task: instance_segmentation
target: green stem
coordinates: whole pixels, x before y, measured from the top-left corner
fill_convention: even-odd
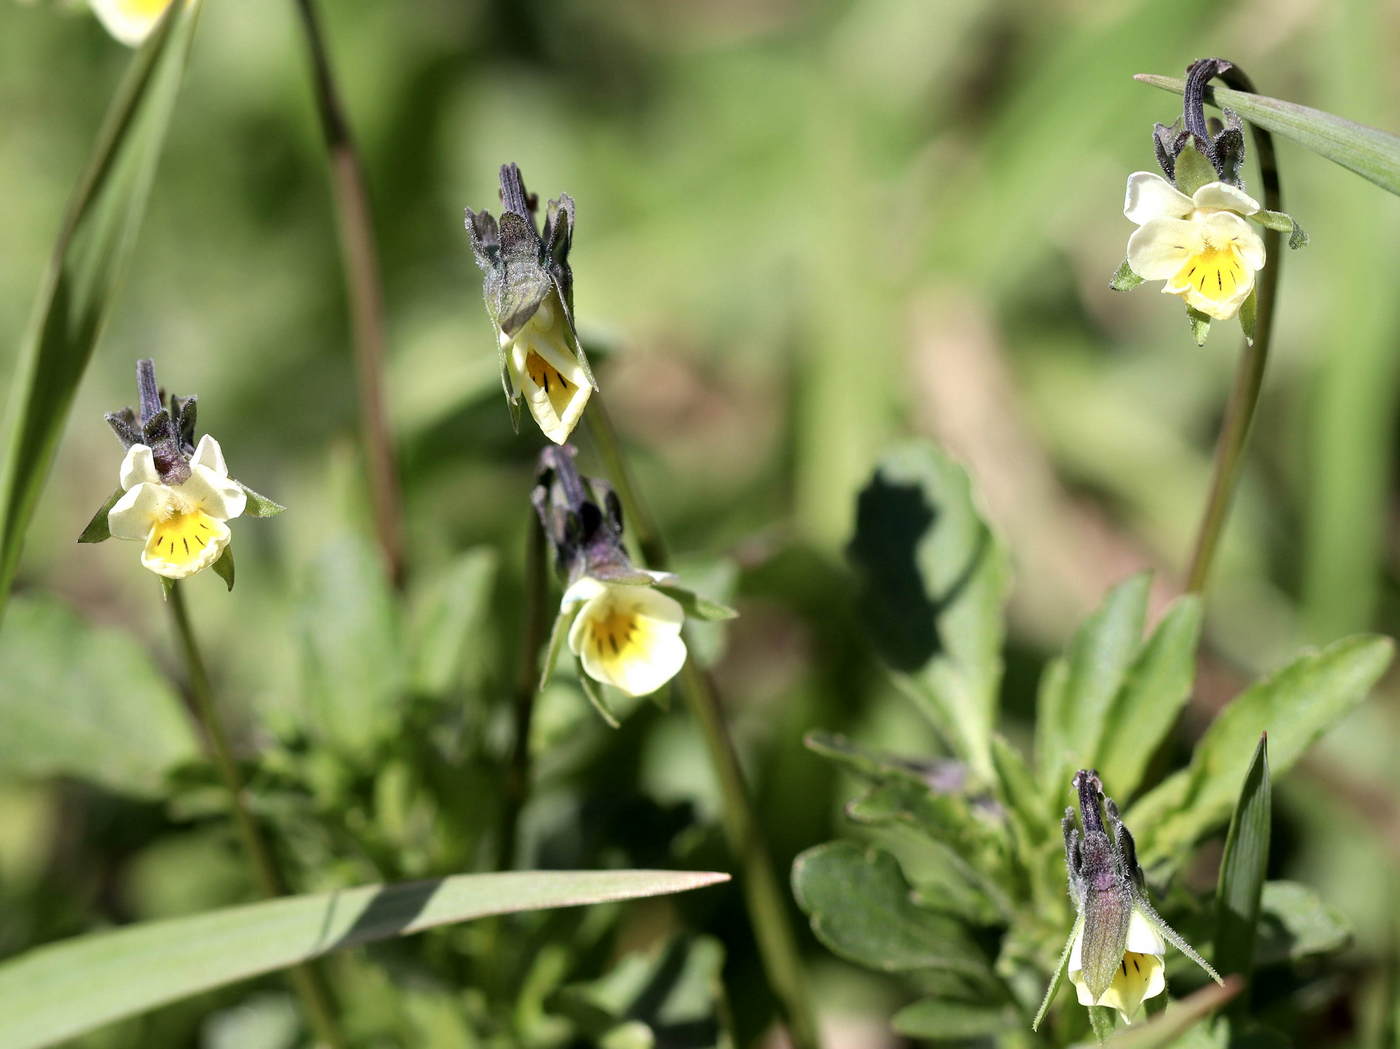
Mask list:
[[[1212,478],[1203,515],[1196,536],[1187,577],[1187,591],[1199,593],[1204,589],[1243,466],[1243,457],[1260,395],[1272,337],[1275,298],[1281,260],[1281,237],[1278,231],[1266,229],[1263,234],[1267,263],[1259,275],[1255,292],[1257,305],[1254,340],[1243,348],[1217,444]],[[1269,132],[1251,123],[1251,134],[1257,154],[1265,210],[1283,211],[1280,181],[1272,139]],[[1231,88],[1254,93],[1253,83],[1237,68],[1231,68],[1219,76]]]
[[[799,948],[787,906],[787,898],[777,878],[723,711],[722,703],[710,677],[689,658],[677,678],[677,686],[700,727],[721,792],[725,836],[743,871],[740,882],[767,979],[783,1010],[794,1049],[817,1049],[820,1043],[806,985]],[[594,444],[622,503],[625,517],[649,569],[665,570],[669,563],[664,542],[628,471],[620,443],[599,394],[594,394],[586,415]],[[687,637],[691,653],[696,648]]]
[[[247,804],[245,788],[225,730],[215,704],[206,668],[192,630],[180,583],[166,585],[167,605],[170,610],[186,667],[196,715],[203,728],[210,755],[230,795],[234,820],[255,880],[263,896],[270,898],[286,894],[286,884]],[[336,1049],[344,1049],[347,1043],[339,1027],[324,976],[313,963],[303,963],[289,969],[289,977],[303,1004],[308,1020],[321,1043]]]
[[[374,524],[387,574],[395,587],[402,588],[406,569],[399,483],[383,397],[383,376],[386,338],[382,287],[368,192],[363,169],[336,87],[327,50],[312,0],[296,0],[312,65],[316,104],[326,144],[351,316],[361,436],[364,447]]]
[[[548,582],[545,559],[545,534],[536,514],[531,510],[529,522],[524,576],[525,608],[517,682],[513,700],[513,748],[506,776],[496,869],[506,869],[512,860],[520,813],[529,795],[531,773],[530,736],[535,700],[540,680],[540,653],[545,643],[547,626],[546,605]]]

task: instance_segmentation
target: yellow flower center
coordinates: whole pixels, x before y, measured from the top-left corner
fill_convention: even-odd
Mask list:
[[[160,15],[168,5],[171,0],[121,0],[118,6],[129,17],[154,18]]]
[[[175,513],[156,522],[147,540],[146,553],[149,557],[174,565],[186,565],[198,559],[205,546],[216,538],[219,530],[216,522],[201,510],[194,509]]]
[[[644,630],[638,618],[632,611],[621,610],[614,605],[592,619],[590,640],[600,663],[610,663],[622,662],[641,655]]]
[[[1215,301],[1225,301],[1232,298],[1246,278],[1245,268],[1232,241],[1219,248],[1207,242],[1202,252],[1191,257],[1172,280],[1172,287],[1193,287],[1203,296]]]
[[[532,350],[528,355],[525,363],[526,371],[532,381],[545,391],[557,416],[562,416],[571,399],[575,384],[570,383],[563,375],[540,355]]]

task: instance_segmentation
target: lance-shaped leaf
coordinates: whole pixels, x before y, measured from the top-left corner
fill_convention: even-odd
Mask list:
[[[1144,867],[1168,866],[1182,858],[1187,847],[1225,820],[1244,776],[1256,741],[1265,730],[1269,734],[1271,776],[1288,770],[1308,746],[1364,699],[1391,660],[1394,644],[1385,637],[1359,635],[1336,642],[1323,650],[1306,652],[1284,668],[1252,686],[1234,700],[1217,717],[1198,744],[1190,766],[1172,775],[1133,805],[1125,820],[1136,830],[1139,856]]]
[[[174,5],[134,57],[108,111],[92,156],[70,204],[27,331],[22,342],[7,417],[11,420],[0,470],[0,612],[4,606],[15,573],[25,533],[36,506],[79,383],[90,358],[139,228],[201,7],[200,0]]]
[[[282,968],[344,948],[485,916],[661,895],[694,889],[727,880],[728,874],[706,872],[621,870],[519,872],[461,875],[441,879],[282,898],[80,937],[35,949],[0,965],[0,1043],[10,1049],[39,1049],[121,1018],[206,990]]]
[[[1251,970],[1270,846],[1271,790],[1268,763],[1267,735],[1262,735],[1259,740],[1231,820],[1219,872],[1216,903],[1215,965],[1223,973],[1248,975]],[[1237,1009],[1246,999],[1242,996],[1232,1009]]]
[[[1293,140],[1308,149],[1362,176],[1392,193],[1400,195],[1400,136],[1362,125],[1326,112],[1279,99],[1218,86],[1206,86],[1204,100],[1214,106],[1231,108],[1239,115],[1263,128]],[[1167,91],[1183,94],[1184,82],[1180,79],[1140,73],[1135,79]]]
[[[990,744],[1002,669],[1003,610],[1010,579],[1009,562],[1003,547],[976,510],[967,473],[931,445],[915,441],[886,455],[858,499],[856,531],[847,553],[864,579],[862,611],[873,642],[901,685],[914,698],[979,774],[991,776]]]

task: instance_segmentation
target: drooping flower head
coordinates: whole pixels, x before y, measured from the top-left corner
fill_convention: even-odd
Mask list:
[[[134,47],[142,43],[151,32],[173,0],[89,0],[89,5],[110,34],[121,43]]]
[[[1170,942],[1204,969],[1218,983],[1223,982],[1214,969],[1159,917],[1147,897],[1144,874],[1136,859],[1135,844],[1113,801],[1105,795],[1097,772],[1081,769],[1071,781],[1078,794],[1079,812],[1067,807],[1063,824],[1069,890],[1077,915],[1059,965],[1064,967],[1082,1005],[1115,1008],[1126,1023],[1134,1022],[1144,1001],[1166,991],[1164,950]],[[1037,1027],[1047,1011],[1060,977],[1057,972],[1033,1025]]]
[[[166,579],[179,580],[214,565],[231,589],[233,576],[228,523],[250,509],[253,516],[269,516],[283,509],[230,477],[219,443],[207,433],[194,444],[197,398],[170,396],[168,408],[156,381],[152,360],[138,361],[139,412],[126,407],[105,417],[127,450],[119,469],[119,489],[83,532],[79,542],[98,542],[110,537],[143,542],[141,565]]]
[[[1203,110],[1205,86],[1211,78],[1231,70],[1232,64],[1221,59],[1202,59],[1188,69],[1183,114],[1173,125],[1155,124],[1153,138],[1155,155],[1166,177],[1145,171],[1133,172],[1127,182],[1123,215],[1139,226],[1129,239],[1125,260],[1110,285],[1117,290],[1127,290],[1146,280],[1163,280],[1162,292],[1183,298],[1198,342],[1203,343],[1211,322],[1240,316],[1247,337],[1252,338],[1256,275],[1267,263],[1266,241],[1251,223],[1290,234],[1290,247],[1301,247],[1308,239],[1288,214],[1265,209],[1244,190],[1240,171],[1246,153],[1239,117],[1225,108],[1224,123],[1213,132],[1207,125]]]
[[[484,273],[483,292],[487,309],[496,330],[503,385],[514,424],[517,428],[521,395],[542,432],[557,445],[566,442],[578,422],[596,384],[574,327],[571,271],[568,261],[574,222],[574,202],[567,194],[549,202],[542,236],[535,224],[536,198],[527,193],[518,166],[507,163],[500,170],[502,213],[498,222],[490,213],[466,210],[466,229],[476,262]]]

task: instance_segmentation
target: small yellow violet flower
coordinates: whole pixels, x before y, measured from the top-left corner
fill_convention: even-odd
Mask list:
[[[166,580],[177,581],[212,567],[232,590],[235,572],[227,522],[240,516],[269,517],[285,509],[230,477],[220,444],[207,433],[194,443],[198,399],[170,396],[167,402],[157,383],[152,360],[137,361],[138,409],[126,408],[107,414],[106,419],[126,450],[119,471],[120,486],[91,520],[77,541],[90,544],[113,538],[142,542],[141,565]]]
[[[586,576],[573,583],[564,594],[560,612],[565,615],[577,607],[568,636],[568,649],[580,659],[584,672],[600,683],[610,685],[631,696],[645,696],[658,690],[679,672],[688,653],[680,632],[686,615],[679,601],[645,584],[609,582]],[[674,578],[661,573],[647,573],[660,581]]]
[[[139,46],[145,40],[170,5],[171,0],[89,0],[89,5],[110,34],[121,43],[133,47]]]
[[[1223,982],[1217,972],[1157,914],[1146,896],[1145,876],[1137,862],[1135,844],[1112,799],[1105,796],[1097,771],[1080,769],[1072,780],[1079,797],[1078,823],[1073,808],[1067,808],[1062,824],[1070,896],[1078,914],[1032,1028],[1037,1029],[1047,1012],[1060,982],[1060,973],[1066,970],[1081,1005],[1114,1008],[1129,1025],[1137,1019],[1144,1001],[1165,992],[1164,950],[1168,941],[1206,971],[1218,984]]]
[[[521,396],[544,436],[556,444],[564,444],[581,418],[596,384],[576,332],[573,318],[572,272],[568,262],[574,223],[574,202],[566,193],[549,202],[541,233],[535,223],[536,199],[526,191],[519,167],[509,163],[500,169],[500,190],[503,209],[498,220],[489,213],[465,210],[465,225],[473,255],[483,274],[483,297],[497,336],[502,382],[513,424],[518,428]]]
[[[171,579],[182,579],[213,565],[221,556],[231,537],[226,522],[242,515],[248,498],[238,483],[230,479],[219,443],[207,434],[202,437],[189,462],[188,478],[179,484],[164,483],[156,469],[152,449],[143,443],[130,446],[120,467],[120,482],[125,494],[108,512],[108,529],[113,538],[144,541],[140,564],[156,574]]]
[[[1218,320],[1234,317],[1255,286],[1255,273],[1266,264],[1263,238],[1243,217],[1260,213],[1260,205],[1242,189],[1219,180],[1205,184],[1188,197],[1156,173],[1138,171],[1128,177],[1123,215],[1140,227],[1129,238],[1126,261],[1136,275],[1145,280],[1164,280],[1163,293],[1182,296],[1188,305]]]

